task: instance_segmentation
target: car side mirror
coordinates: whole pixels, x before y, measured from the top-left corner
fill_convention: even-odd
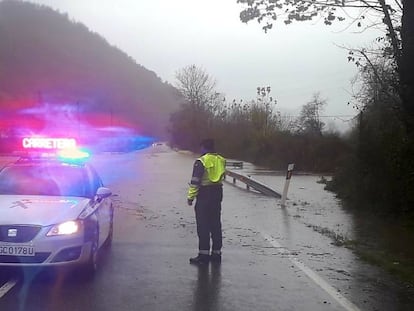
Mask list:
[[[100,201],[111,196],[112,194],[111,190],[108,188],[104,187],[100,187],[97,189],[96,196],[96,200],[99,201]]]

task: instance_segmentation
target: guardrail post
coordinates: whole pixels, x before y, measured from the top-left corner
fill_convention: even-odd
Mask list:
[[[281,205],[283,207],[285,207],[286,198],[287,198],[288,189],[290,182],[290,181],[294,167],[294,164],[289,164],[288,167],[283,193],[282,192]]]

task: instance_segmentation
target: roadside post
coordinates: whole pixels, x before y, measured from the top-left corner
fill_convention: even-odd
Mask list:
[[[281,206],[284,207],[285,207],[285,204],[287,196],[289,186],[290,182],[290,181],[294,167],[294,166],[293,162],[292,164],[288,164],[288,168],[287,172],[286,177],[284,188],[282,195],[281,202]]]

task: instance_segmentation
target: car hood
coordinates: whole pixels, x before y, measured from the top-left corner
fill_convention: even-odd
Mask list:
[[[46,196],[12,195],[0,195],[0,224],[12,224],[39,225],[44,226],[56,224],[66,221],[76,219],[85,207],[90,201],[90,199],[81,197],[68,197]]]

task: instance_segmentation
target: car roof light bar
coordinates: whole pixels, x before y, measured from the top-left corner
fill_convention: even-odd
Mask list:
[[[76,140],[73,138],[60,138],[38,137],[24,137],[22,140],[22,145],[24,149],[48,149],[55,150],[72,148],[76,148]]]
[[[24,137],[22,140],[22,145],[23,149],[27,152],[25,156],[27,159],[38,160],[42,160],[55,159],[60,160],[64,162],[76,162],[83,161],[89,158],[90,154],[86,151],[78,149],[76,140],[74,138],[48,137],[39,137],[35,136],[33,137]]]

